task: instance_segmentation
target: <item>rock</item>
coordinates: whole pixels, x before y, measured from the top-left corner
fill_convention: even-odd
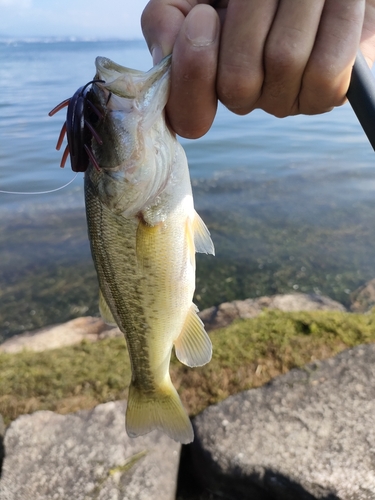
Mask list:
[[[275,379],[264,387],[247,391],[231,397],[219,404],[208,408],[194,419],[195,441],[185,449],[191,460],[187,467],[194,468],[196,481],[200,481],[212,491],[237,500],[253,499],[260,500],[311,500],[315,499],[346,500],[375,500],[375,345],[370,344],[357,347],[343,352],[331,359],[307,365],[304,369],[296,369]]]
[[[81,500],[153,500],[160,498],[171,500],[175,498],[175,494],[180,445],[171,440],[160,432],[155,432],[136,439],[128,438],[125,431],[124,419],[126,403],[122,402],[112,402],[97,406],[93,411],[83,411],[64,416],[45,411],[19,417],[8,428],[5,435],[5,457],[0,485],[0,500],[64,500],[68,499]]]
[[[351,294],[351,298],[352,302],[350,309],[353,312],[360,313],[364,313],[370,311],[375,305],[375,278],[366,283]]]
[[[77,344],[83,340],[94,341],[111,336],[121,336],[122,334],[119,329],[105,324],[101,318],[93,317],[80,317],[72,320],[66,323],[43,328],[32,332],[27,332],[15,336],[7,340],[0,345],[0,352],[14,353],[19,352],[25,349],[38,352],[62,347]]]
[[[292,293],[294,294],[281,294],[270,297],[262,297],[258,299],[258,303],[262,308],[266,307],[272,309],[278,309],[285,312],[302,311],[325,310],[346,312],[346,308],[340,303],[331,299],[332,298],[314,294]]]
[[[215,306],[200,312],[199,315],[208,331],[219,328],[222,328],[232,323],[235,319],[242,318],[242,319],[253,318],[262,312],[262,308],[258,304],[256,299],[247,299],[242,301],[238,300],[231,302],[222,303],[222,304],[216,307]]]
[[[329,310],[346,312],[345,306],[327,297],[313,294],[294,293],[292,294],[280,294],[269,297],[261,297],[257,299],[247,299],[242,301],[238,300],[231,302],[224,303],[216,307],[211,307],[200,312],[199,315],[208,331],[218,328],[222,328],[229,325],[236,319],[245,319],[252,318],[261,313],[264,308],[277,309],[287,312],[298,311]]]
[[[252,318],[261,313],[264,308],[279,309],[283,311],[297,311],[330,310],[345,311],[344,306],[328,297],[295,293],[296,294],[277,295],[270,297],[263,297],[256,299],[237,300],[206,309],[200,312],[199,315],[208,331],[227,326],[237,319],[245,319]],[[95,341],[108,337],[123,336],[119,329],[105,324],[99,317],[80,317],[63,324],[47,327],[31,332],[27,332],[14,336],[0,345],[0,352],[15,353],[25,349],[33,351],[42,351],[80,343],[82,340]]]

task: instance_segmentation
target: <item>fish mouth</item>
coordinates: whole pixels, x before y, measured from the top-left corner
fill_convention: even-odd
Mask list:
[[[120,97],[130,99],[134,99],[137,94],[136,88],[143,82],[147,81],[147,86],[150,86],[169,72],[171,60],[171,54],[163,59],[160,63],[147,72],[135,70],[118,64],[106,57],[98,56],[95,61],[96,71],[96,78],[105,82],[99,85]]]

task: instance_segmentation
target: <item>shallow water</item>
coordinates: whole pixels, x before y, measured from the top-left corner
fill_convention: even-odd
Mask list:
[[[375,275],[374,251],[375,231],[374,220],[375,156],[350,107],[347,105],[326,115],[314,117],[296,117],[279,120],[259,111],[245,117],[237,117],[220,107],[213,127],[205,137],[197,141],[181,140],[188,156],[197,209],[210,228],[216,249],[216,257],[199,256],[196,301],[201,308],[223,301],[293,290],[322,293],[348,304],[351,291]],[[0,284],[0,338],[48,324],[60,322],[84,314],[97,314],[97,286],[88,246],[84,214],[82,174],[64,191],[48,195],[20,197],[0,194]],[[59,169],[61,153],[54,150],[59,131],[65,118],[63,111],[49,119],[48,111],[93,77],[95,55],[105,55],[124,65],[147,70],[151,60],[143,42],[82,42],[0,44],[2,93],[0,99],[0,189],[19,190],[39,190],[56,188],[72,178],[71,168]]]

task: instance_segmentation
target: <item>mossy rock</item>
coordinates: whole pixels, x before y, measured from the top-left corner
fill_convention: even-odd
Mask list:
[[[272,378],[293,368],[302,366],[316,359],[328,358],[345,349],[364,343],[375,342],[375,312],[367,315],[325,311],[287,313],[275,310],[267,310],[254,319],[238,320],[228,327],[213,331],[211,335],[214,350],[212,361],[203,367],[194,369],[184,366],[173,357],[171,364],[171,376],[191,417],[206,407],[240,391],[262,385]],[[126,398],[130,377],[130,366],[125,340],[121,337],[107,339],[94,343],[83,342],[79,345],[38,353],[24,351],[17,354],[0,354],[1,383],[0,388],[0,412],[7,424],[21,414],[28,413],[38,410],[49,410],[64,413],[91,408],[100,403]]]

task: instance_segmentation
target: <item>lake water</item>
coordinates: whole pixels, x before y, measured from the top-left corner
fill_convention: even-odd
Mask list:
[[[227,300],[295,290],[326,294],[348,305],[353,290],[375,275],[374,245],[375,241],[375,163],[375,156],[349,104],[326,115],[311,117],[300,116],[280,120],[259,111],[240,118],[220,107],[213,127],[205,137],[195,141],[181,140],[188,156],[197,209],[210,228],[216,248],[217,257],[199,256],[196,301],[200,308]],[[47,195],[23,196],[0,194],[0,339],[30,329],[67,320],[82,314],[97,314],[97,287],[86,235],[83,196],[83,175],[79,174],[73,184],[64,190]],[[69,167],[59,169],[61,154],[54,149],[65,115],[64,110],[50,118],[47,114],[56,104],[69,97],[94,76],[94,60],[97,55],[106,56],[123,65],[145,70],[149,69],[151,60],[144,42],[43,41],[3,41],[0,45],[0,189],[19,191],[37,191],[53,189],[68,182],[74,175]]]

